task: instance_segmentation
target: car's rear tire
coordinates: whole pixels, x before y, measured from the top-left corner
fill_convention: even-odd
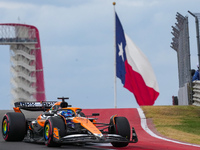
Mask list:
[[[56,139],[55,135],[54,134],[54,129],[57,128],[59,133],[59,137],[58,138],[65,136],[66,134],[65,124],[63,119],[59,117],[51,117],[45,122],[44,129],[44,135],[45,145],[49,147],[57,147],[61,146],[61,143],[55,141],[54,139]]]
[[[115,117],[114,120],[115,122],[114,127],[114,131],[113,129],[110,131],[109,132],[120,135],[123,137],[124,137],[128,140],[130,140],[130,126],[128,121],[127,118],[123,117]],[[130,143],[126,142],[112,142],[111,144],[115,147],[125,147]]]
[[[9,112],[5,114],[2,121],[2,131],[3,139],[6,141],[22,141],[24,139],[26,132],[26,120],[24,114],[21,113]]]

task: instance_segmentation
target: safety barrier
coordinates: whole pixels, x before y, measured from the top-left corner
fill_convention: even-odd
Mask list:
[[[194,81],[193,84],[193,105],[200,106],[200,81]]]

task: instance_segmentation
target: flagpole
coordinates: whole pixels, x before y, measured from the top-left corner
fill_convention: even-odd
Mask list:
[[[117,83],[116,76],[116,19],[115,15],[116,17],[115,12],[115,8],[116,2],[113,2],[114,10],[114,108],[117,108],[117,88],[116,81]]]

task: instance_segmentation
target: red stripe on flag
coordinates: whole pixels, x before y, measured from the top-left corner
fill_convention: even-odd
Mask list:
[[[128,63],[126,59],[125,63],[126,73],[125,78],[125,82],[124,87],[134,94],[138,104],[140,105],[138,106],[147,105],[153,105],[155,101],[159,95],[159,93],[152,88],[147,86],[144,81],[142,77],[139,73],[134,71],[130,65]]]

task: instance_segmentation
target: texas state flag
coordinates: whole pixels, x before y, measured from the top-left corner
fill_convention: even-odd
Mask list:
[[[139,106],[148,105],[153,105],[159,94],[159,90],[155,75],[151,66],[147,58],[142,52],[131,40],[128,36],[124,33],[123,28],[118,17],[116,13],[115,12],[116,22],[116,74],[118,78],[120,78],[122,83],[126,89],[133,93]]]

